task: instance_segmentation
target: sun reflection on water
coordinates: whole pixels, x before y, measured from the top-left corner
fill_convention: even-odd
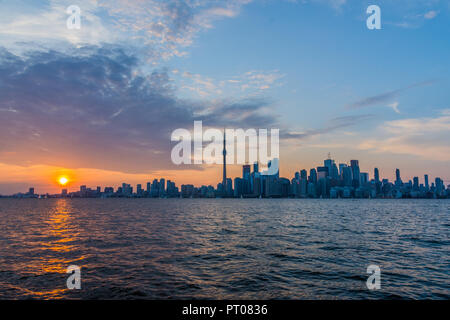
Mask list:
[[[61,279],[59,288],[49,288],[43,285],[44,290],[37,290],[29,293],[40,297],[49,299],[62,298],[63,294],[67,291],[65,279],[67,278],[66,273],[67,267],[72,264],[81,264],[80,262],[86,258],[81,254],[79,245],[77,243],[79,236],[79,228],[73,215],[73,209],[70,204],[66,199],[59,199],[55,202],[55,206],[49,210],[47,219],[45,221],[47,228],[43,228],[42,233],[42,240],[39,244],[43,253],[37,261],[35,266],[31,266],[31,270],[35,270],[35,276],[49,276],[53,278],[57,277]]]

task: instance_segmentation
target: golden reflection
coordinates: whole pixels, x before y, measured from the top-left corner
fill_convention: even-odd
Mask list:
[[[45,222],[49,226],[42,231],[42,240],[39,244],[43,253],[38,261],[36,266],[30,266],[35,273],[41,275],[56,274],[63,274],[65,275],[57,278],[61,279],[60,283],[51,284],[52,286],[56,285],[58,287],[52,289],[48,287],[49,290],[33,291],[33,294],[43,298],[50,299],[62,298],[62,294],[68,290],[66,286],[66,271],[68,266],[72,264],[81,265],[86,256],[76,252],[82,249],[75,243],[79,237],[79,228],[73,215],[73,209],[69,199],[59,199],[55,201],[55,206],[49,210],[47,218]]]

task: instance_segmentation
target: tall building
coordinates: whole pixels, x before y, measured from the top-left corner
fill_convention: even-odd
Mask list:
[[[343,174],[344,168],[348,167],[346,166],[348,165],[344,163],[340,163],[339,166],[339,171],[340,179],[343,179]]]
[[[376,168],[374,170],[374,176],[375,182],[380,182],[379,175],[379,170],[380,169]]]
[[[397,167],[396,172],[396,179],[395,184],[399,186],[403,184],[401,179],[400,172],[400,171]]]
[[[312,168],[311,170],[310,168],[310,172],[309,181],[311,183],[317,183],[317,173],[316,169]]]
[[[243,165],[243,174],[242,178],[245,180],[249,180],[250,178],[250,172],[251,168],[250,165]]]
[[[413,180],[413,190],[417,191],[418,189],[419,191],[419,179],[418,177],[414,177]]]
[[[363,186],[367,184],[369,180],[369,174],[365,172],[361,172],[360,175],[360,185]]]
[[[359,160],[351,160],[350,163],[352,171],[352,176],[353,178],[352,183],[354,187],[359,187],[360,185],[360,180],[359,182],[360,176]]]
[[[259,171],[259,165],[257,161],[253,164],[253,171],[254,173],[258,173]]]
[[[426,173],[424,176],[425,183],[425,187],[428,192],[429,189],[429,183],[428,176]]]
[[[344,185],[344,186],[349,187],[353,186],[352,185],[352,171],[351,167],[347,167],[347,166],[342,168],[342,178]]]
[[[249,165],[243,165],[243,176],[242,174],[243,182],[243,192],[244,194],[248,194],[251,193],[251,187],[250,174],[251,166]]]
[[[303,179],[307,180],[307,172],[304,168],[303,170],[301,170],[300,174],[300,178]]]
[[[223,177],[222,184],[223,190],[227,190],[227,186],[226,188],[227,182],[226,165],[226,153],[227,155],[226,148],[226,133],[224,128],[224,132],[223,149]]]
[[[234,196],[237,197],[241,197],[243,194],[243,179],[237,177],[237,178],[234,179]]]
[[[321,167],[317,167],[317,179],[319,180],[325,178],[329,176],[329,168],[325,166]]]
[[[339,177],[339,173],[336,165],[334,160],[330,159],[326,159],[325,161],[324,159],[324,166],[328,168],[328,173],[331,178],[334,179],[338,180]]]

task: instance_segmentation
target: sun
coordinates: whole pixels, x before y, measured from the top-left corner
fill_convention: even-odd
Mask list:
[[[65,177],[63,176],[64,177],[60,177],[58,180],[59,184],[63,186],[67,184],[69,180]]]

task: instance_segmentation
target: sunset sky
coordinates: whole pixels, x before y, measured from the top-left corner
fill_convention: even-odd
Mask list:
[[[396,168],[400,168],[404,180],[429,174],[433,182],[437,175],[450,185],[450,2],[446,0],[349,1],[345,0],[180,0],[45,1],[0,0],[0,194],[24,192],[31,186],[39,193],[60,191],[57,181],[61,175],[68,176],[68,189],[74,191],[82,184],[91,187],[119,186],[123,181],[134,185],[163,177],[177,183],[216,184],[221,180],[221,165],[177,166],[171,163],[170,152],[175,143],[170,141],[171,132],[178,128],[192,129],[195,120],[202,120],[204,126],[219,128],[280,128],[280,175],[291,178],[297,170],[321,166],[328,153],[340,164],[358,158],[362,170],[373,176],[373,167],[379,167],[382,177],[393,179]],[[372,3],[381,7],[381,30],[368,30],[366,9]],[[66,8],[74,3],[81,8],[81,29],[68,29]],[[229,166],[229,177],[241,176],[241,166]]]

